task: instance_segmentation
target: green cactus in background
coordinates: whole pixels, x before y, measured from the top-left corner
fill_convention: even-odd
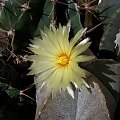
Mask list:
[[[114,53],[115,47],[115,43],[114,43],[116,35],[119,31],[120,24],[119,23],[119,8],[120,4],[117,4],[112,0],[110,5],[108,4],[101,3],[101,0],[0,0],[0,107],[0,119],[7,120],[28,120],[26,119],[32,120],[34,119],[36,102],[35,104],[35,95],[34,76],[29,76],[26,74],[30,71],[28,69],[32,63],[26,59],[26,56],[33,54],[27,48],[31,42],[29,41],[37,36],[41,38],[39,30],[44,30],[45,27],[51,28],[53,26],[58,27],[60,23],[62,26],[66,25],[69,21],[71,22],[70,39],[82,28],[87,27],[87,31],[83,37],[84,38],[89,36],[92,43],[90,47],[91,51],[95,54],[96,57],[100,58],[104,57],[102,50],[106,50],[108,52],[113,52],[116,57],[116,53]],[[29,116],[29,114],[25,115],[26,117],[16,115],[20,112],[25,108],[23,112],[25,114],[29,107],[27,109],[28,103],[31,108],[33,108],[31,112],[34,113]],[[10,111],[9,105],[11,107],[14,101],[14,105]],[[109,17],[104,20],[102,16],[106,16]],[[4,100],[9,103],[5,106]],[[112,15],[110,11],[114,12]],[[3,102],[1,100],[3,96]],[[116,59],[114,57],[109,57],[112,58]],[[15,110],[17,112],[14,114]],[[110,17],[110,21],[109,20]]]

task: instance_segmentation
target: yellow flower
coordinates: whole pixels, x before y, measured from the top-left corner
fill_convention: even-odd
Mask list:
[[[79,67],[78,64],[80,62],[85,62],[90,60],[94,58],[94,56],[80,55],[90,46],[90,42],[88,42],[88,38],[80,42],[79,41],[81,37],[84,33],[87,30],[85,29],[81,29],[69,42],[69,38],[70,26],[68,23],[68,25],[63,27],[60,24],[58,28],[59,29],[53,28],[52,30],[45,28],[47,29],[43,32],[41,32],[41,39],[36,37],[35,37],[33,42],[32,40],[32,43],[29,48],[29,49],[35,54],[28,57],[28,60],[32,61],[33,63],[29,69],[31,70],[29,73],[29,75],[37,74],[38,76],[36,80],[35,81],[36,84],[41,82],[43,83],[42,86],[45,86],[47,90],[48,90],[54,95],[58,92],[65,91],[67,88],[68,93],[73,97],[74,97],[74,92],[72,88],[71,83],[75,86],[76,89],[80,89],[82,84],[83,84],[87,87],[89,87],[87,83],[85,82],[84,78],[86,78],[86,74],[85,70]]]

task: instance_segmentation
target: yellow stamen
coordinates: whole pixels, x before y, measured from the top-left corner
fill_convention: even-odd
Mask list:
[[[66,66],[69,62],[69,57],[65,54],[61,54],[58,58],[58,59],[57,63],[62,66]]]

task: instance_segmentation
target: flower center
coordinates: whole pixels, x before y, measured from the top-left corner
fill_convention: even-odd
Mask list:
[[[62,66],[66,66],[69,62],[69,57],[65,54],[61,54],[58,58],[58,59],[57,63]]]

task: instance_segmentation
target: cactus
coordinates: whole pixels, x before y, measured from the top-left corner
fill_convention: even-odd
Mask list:
[[[109,2],[109,4],[106,4],[107,3],[108,1],[104,1],[101,5],[100,9],[99,10],[101,13],[101,19],[102,21],[105,20],[104,25],[104,33],[101,39],[100,45],[99,49],[102,51],[103,50],[109,51],[115,53],[115,44],[114,42],[116,38],[116,35],[119,31],[120,26],[119,22],[120,18],[119,17],[120,13],[119,10],[120,12],[119,6],[120,8],[120,2],[119,0],[115,1],[111,1],[113,0],[109,1]],[[104,5],[105,3],[105,6],[101,6]]]
[[[35,95],[34,80],[34,76],[29,76],[26,74],[30,71],[28,69],[32,63],[26,59],[26,56],[33,54],[28,49],[29,44],[34,41],[34,37],[41,37],[41,33],[39,31],[45,30],[45,27],[49,28],[56,27],[56,28],[61,24],[62,26],[66,25],[70,21],[71,25],[70,36],[70,40],[81,28],[87,27],[87,30],[83,37],[90,37],[90,40],[92,43],[90,47],[91,51],[98,57],[100,57],[99,55],[102,50],[112,51],[113,53],[116,48],[114,43],[116,35],[119,31],[120,26],[119,22],[120,8],[119,10],[120,4],[119,0],[113,1],[115,0],[103,0],[101,4],[101,0],[0,0],[0,100],[2,95],[4,96],[4,99],[9,101],[6,107],[4,103],[3,107],[10,110],[8,107],[10,104],[10,107],[14,101],[15,103],[15,111],[8,112],[0,107],[0,113],[4,113],[2,118],[0,115],[0,119],[10,119],[14,120],[23,119],[27,119],[31,120],[34,119],[35,111]],[[33,108],[31,116],[24,118],[21,116],[17,116],[13,113],[17,110],[20,111],[16,107],[20,108],[21,102],[23,107],[29,104]],[[104,19],[100,16],[105,16],[111,19]],[[102,29],[101,25],[103,25],[103,29],[105,30],[101,33]],[[105,24],[100,24],[103,20]],[[109,84],[104,84],[104,80],[102,85],[107,85]],[[107,4],[108,1],[111,4]],[[100,34],[102,34],[102,39]],[[108,86],[105,87],[108,88]]]

